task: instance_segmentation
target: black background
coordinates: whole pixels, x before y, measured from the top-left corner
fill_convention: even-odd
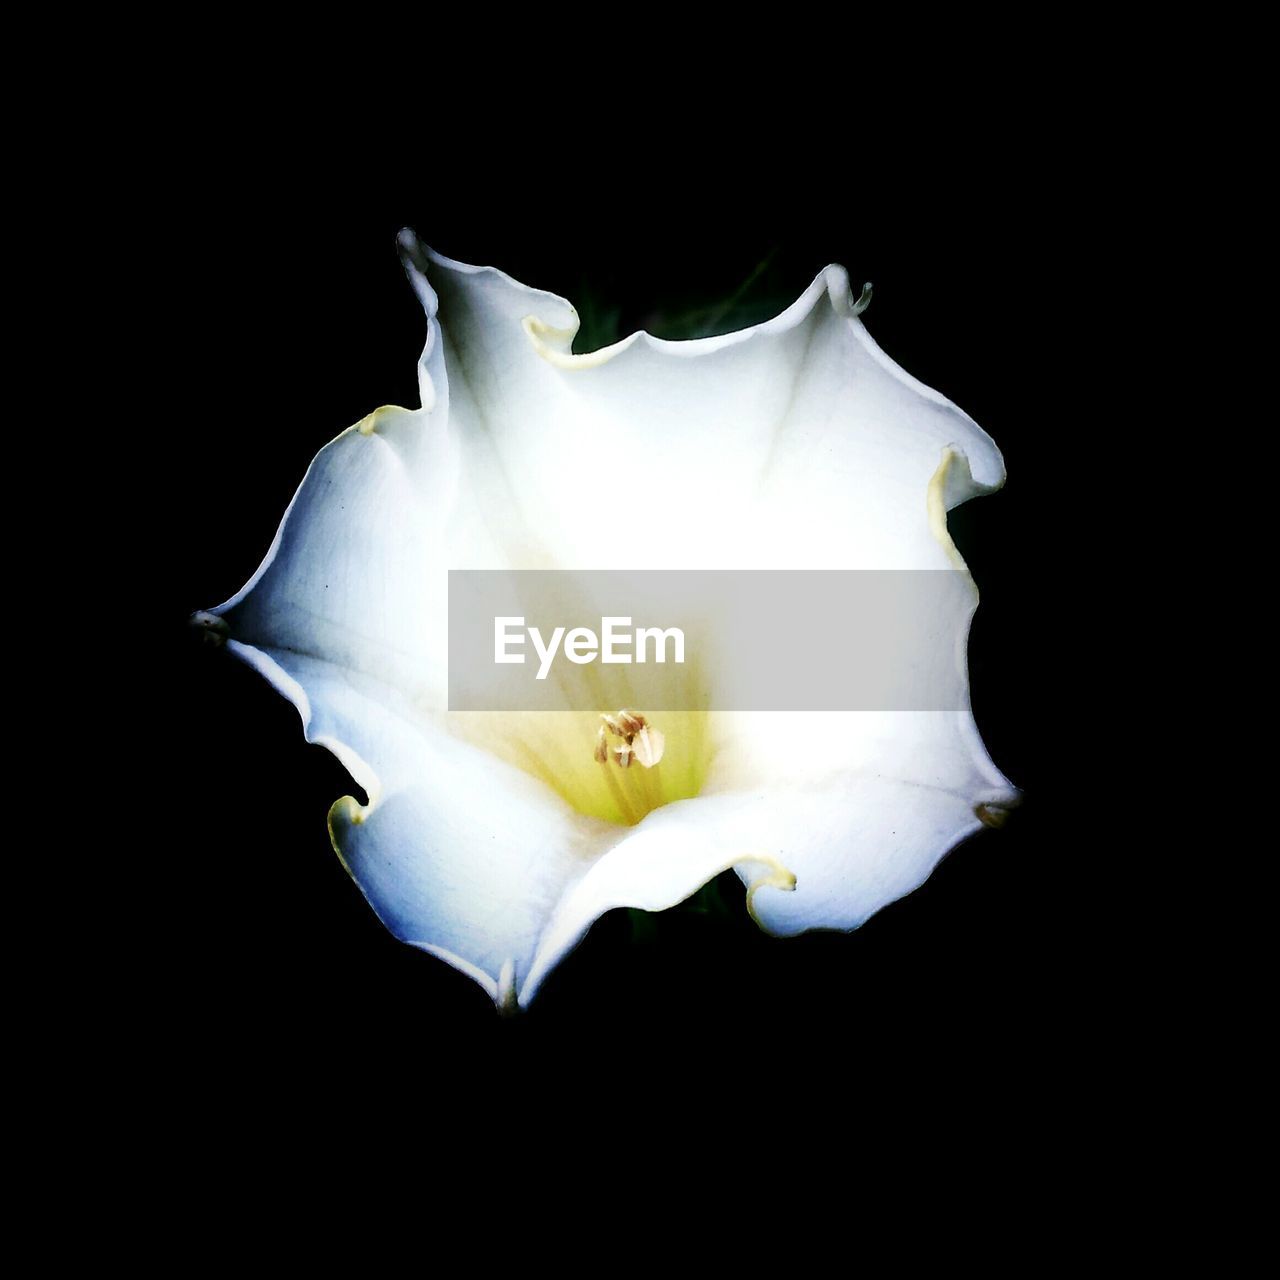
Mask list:
[[[926,1092],[975,1081],[1052,1092],[1100,1016],[1079,868],[1085,821],[1071,787],[1086,712],[1060,682],[1079,601],[1069,589],[1072,532],[1060,519],[1067,445],[1085,365],[1071,305],[1089,278],[1081,257],[1093,217],[1057,158],[1013,156],[981,138],[958,137],[928,160],[887,170],[832,153],[722,152],[713,139],[681,154],[629,136],[564,157],[486,159],[480,138],[408,153],[381,174],[352,155],[263,146],[221,158],[156,209],[152,251],[165,259],[172,348],[163,362],[168,400],[183,410],[169,437],[165,488],[148,521],[147,579],[158,582],[155,761],[143,866],[165,889],[166,909],[150,914],[134,984],[183,1051],[214,1065],[223,1086],[292,1089],[319,1073],[339,1095],[354,1080],[412,1078],[450,1097],[481,1063],[517,1071],[539,1063],[582,1085],[606,1090],[624,1063],[664,1080],[696,1068],[698,1096],[714,1094],[717,1078],[844,1080],[877,1070],[911,1075]],[[1026,796],[1004,831],[985,831],[949,856],[924,886],[852,934],[770,940],[746,919],[736,878],[720,885],[727,911],[670,911],[640,930],[626,912],[606,916],[552,975],[529,1013],[503,1021],[474,982],[386,934],[331,852],[325,830],[326,809],[351,783],[327,752],[304,744],[296,712],[241,664],[187,642],[185,615],[224,600],[252,574],[315,450],[380,403],[417,404],[416,369],[425,323],[395,254],[395,232],[405,224],[450,257],[498,266],[529,285],[618,309],[618,331],[655,330],[730,296],[766,260],[743,304],[769,314],[790,302],[829,261],[876,286],[866,325],[892,358],[966,409],[1001,445],[1010,475],[1005,490],[952,513],[952,531],[983,592],[970,650],[975,717],[994,760]]]

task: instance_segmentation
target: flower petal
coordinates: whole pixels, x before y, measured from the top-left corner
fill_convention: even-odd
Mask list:
[[[443,705],[447,676],[446,570],[442,532],[444,503],[423,494],[424,469],[441,496],[447,492],[447,455],[439,448],[432,459],[421,438],[431,436],[429,415],[388,407],[375,412],[325,446],[312,462],[261,566],[242,590],[211,612],[225,619],[232,635],[243,643],[322,658],[331,666],[361,673],[410,696]],[[411,563],[419,570],[420,582],[409,581],[404,569]],[[407,464],[406,454],[423,460],[416,469]]]
[[[620,839],[621,829],[577,814],[548,787],[485,751],[455,739],[414,713],[396,692],[350,670],[295,652],[252,647],[233,640],[227,647],[261,673],[300,710],[307,740],[330,748],[369,796],[366,805],[347,795],[333,804],[328,821],[333,847],[383,923],[396,937],[441,956],[477,980],[497,999],[502,973],[522,977],[529,969],[543,928],[568,884],[582,876],[603,847]]]
[[[676,802],[653,811],[633,831],[602,855],[580,879],[571,884],[550,916],[529,971],[519,991],[519,1004],[528,1005],[551,969],[582,939],[592,923],[607,911],[625,906],[653,912],[665,910],[684,900],[721,872],[737,867],[749,882],[782,870],[774,859],[760,852],[756,842],[734,842],[733,835],[701,820],[698,815],[710,812],[715,803],[700,798]]]
[[[948,505],[1000,486],[1005,474],[999,450],[967,414],[904,372],[876,346],[855,310],[844,268],[828,266],[791,308],[769,322],[720,337],[672,343],[641,332],[596,354],[568,356],[578,316],[564,299],[528,289],[493,269],[468,267],[419,248],[408,264],[421,290],[429,272],[446,318],[444,348],[453,383],[453,414],[475,440],[469,471],[490,476],[481,499],[492,523],[500,524],[507,565],[519,568],[946,568],[922,515],[924,495],[946,449],[965,455],[972,470],[969,491],[948,490]],[[600,514],[611,502],[656,503],[662,519],[646,520],[645,538],[620,542],[600,536]]]
[[[968,710],[944,712],[870,712],[780,716],[761,713],[734,717],[734,740],[761,739],[770,747],[731,767],[721,756],[691,817],[702,825],[714,824],[716,840],[769,853],[797,877],[794,894],[759,893],[753,913],[767,931],[791,935],[811,928],[854,929],[882,907],[918,887],[947,852],[998,813],[1018,804],[1019,793],[989,760]],[[759,781],[766,770],[773,771],[770,785]]]

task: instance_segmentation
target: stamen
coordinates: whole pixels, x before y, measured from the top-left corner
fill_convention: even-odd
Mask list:
[[[602,727],[598,730],[595,752],[595,761],[606,764],[608,757],[606,730],[623,740],[622,746],[612,748],[621,767],[628,768],[635,757],[645,768],[653,768],[660,762],[664,751],[665,737],[661,732],[649,726],[644,716],[637,712],[623,708],[614,717],[606,713],[601,714]]]
[[[628,822],[633,823],[665,802],[663,779],[655,770],[665,751],[665,737],[662,732],[651,726],[640,712],[624,708],[614,715],[601,714],[593,753],[596,762],[605,766],[604,778],[618,808]],[[608,766],[611,755],[620,769],[628,771],[626,775],[617,775]],[[643,772],[633,773],[630,768],[635,760],[643,766]],[[610,746],[609,735],[620,738],[622,742]]]
[[[665,743],[664,735],[658,730],[646,725],[639,730],[631,743],[636,759],[646,768],[652,768],[657,765],[663,754]]]
[[[631,738],[645,726],[646,722],[643,716],[626,709],[621,709],[617,715],[617,722],[621,728],[622,735]]]

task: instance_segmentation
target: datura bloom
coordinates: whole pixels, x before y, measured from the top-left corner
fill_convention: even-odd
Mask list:
[[[579,317],[566,300],[434,253],[403,232],[405,266],[428,317],[418,409],[381,407],[331,441],[313,460],[259,569],[236,596],[195,619],[296,706],[308,741],[328,747],[367,796],[338,798],[327,819],[333,848],[389,931],[475,978],[503,1009],[523,1006],[601,914],[615,908],[668,909],[729,868],[744,881],[746,909],[772,935],[855,927],[924,880],[945,853],[983,824],[996,825],[1018,795],[987,755],[969,708],[967,676],[959,709],[894,711],[727,711],[606,706],[508,714],[450,709],[448,693],[448,573],[458,569],[955,570],[971,595],[957,634],[938,636],[962,667],[976,591],[946,530],[947,510],[1004,482],[1002,455],[963,411],[898,368],[867,334],[843,268],[826,267],[797,301],[769,322],[714,338],[667,342],[642,331],[592,354],[571,353]]]

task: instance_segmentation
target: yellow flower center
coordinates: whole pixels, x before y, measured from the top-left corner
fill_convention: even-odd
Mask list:
[[[450,714],[452,730],[548,785],[579,813],[620,825],[636,825],[650,812],[666,804],[698,795],[708,774],[711,753],[706,712],[674,711],[650,717],[625,709],[615,714],[571,711],[461,712]]]

